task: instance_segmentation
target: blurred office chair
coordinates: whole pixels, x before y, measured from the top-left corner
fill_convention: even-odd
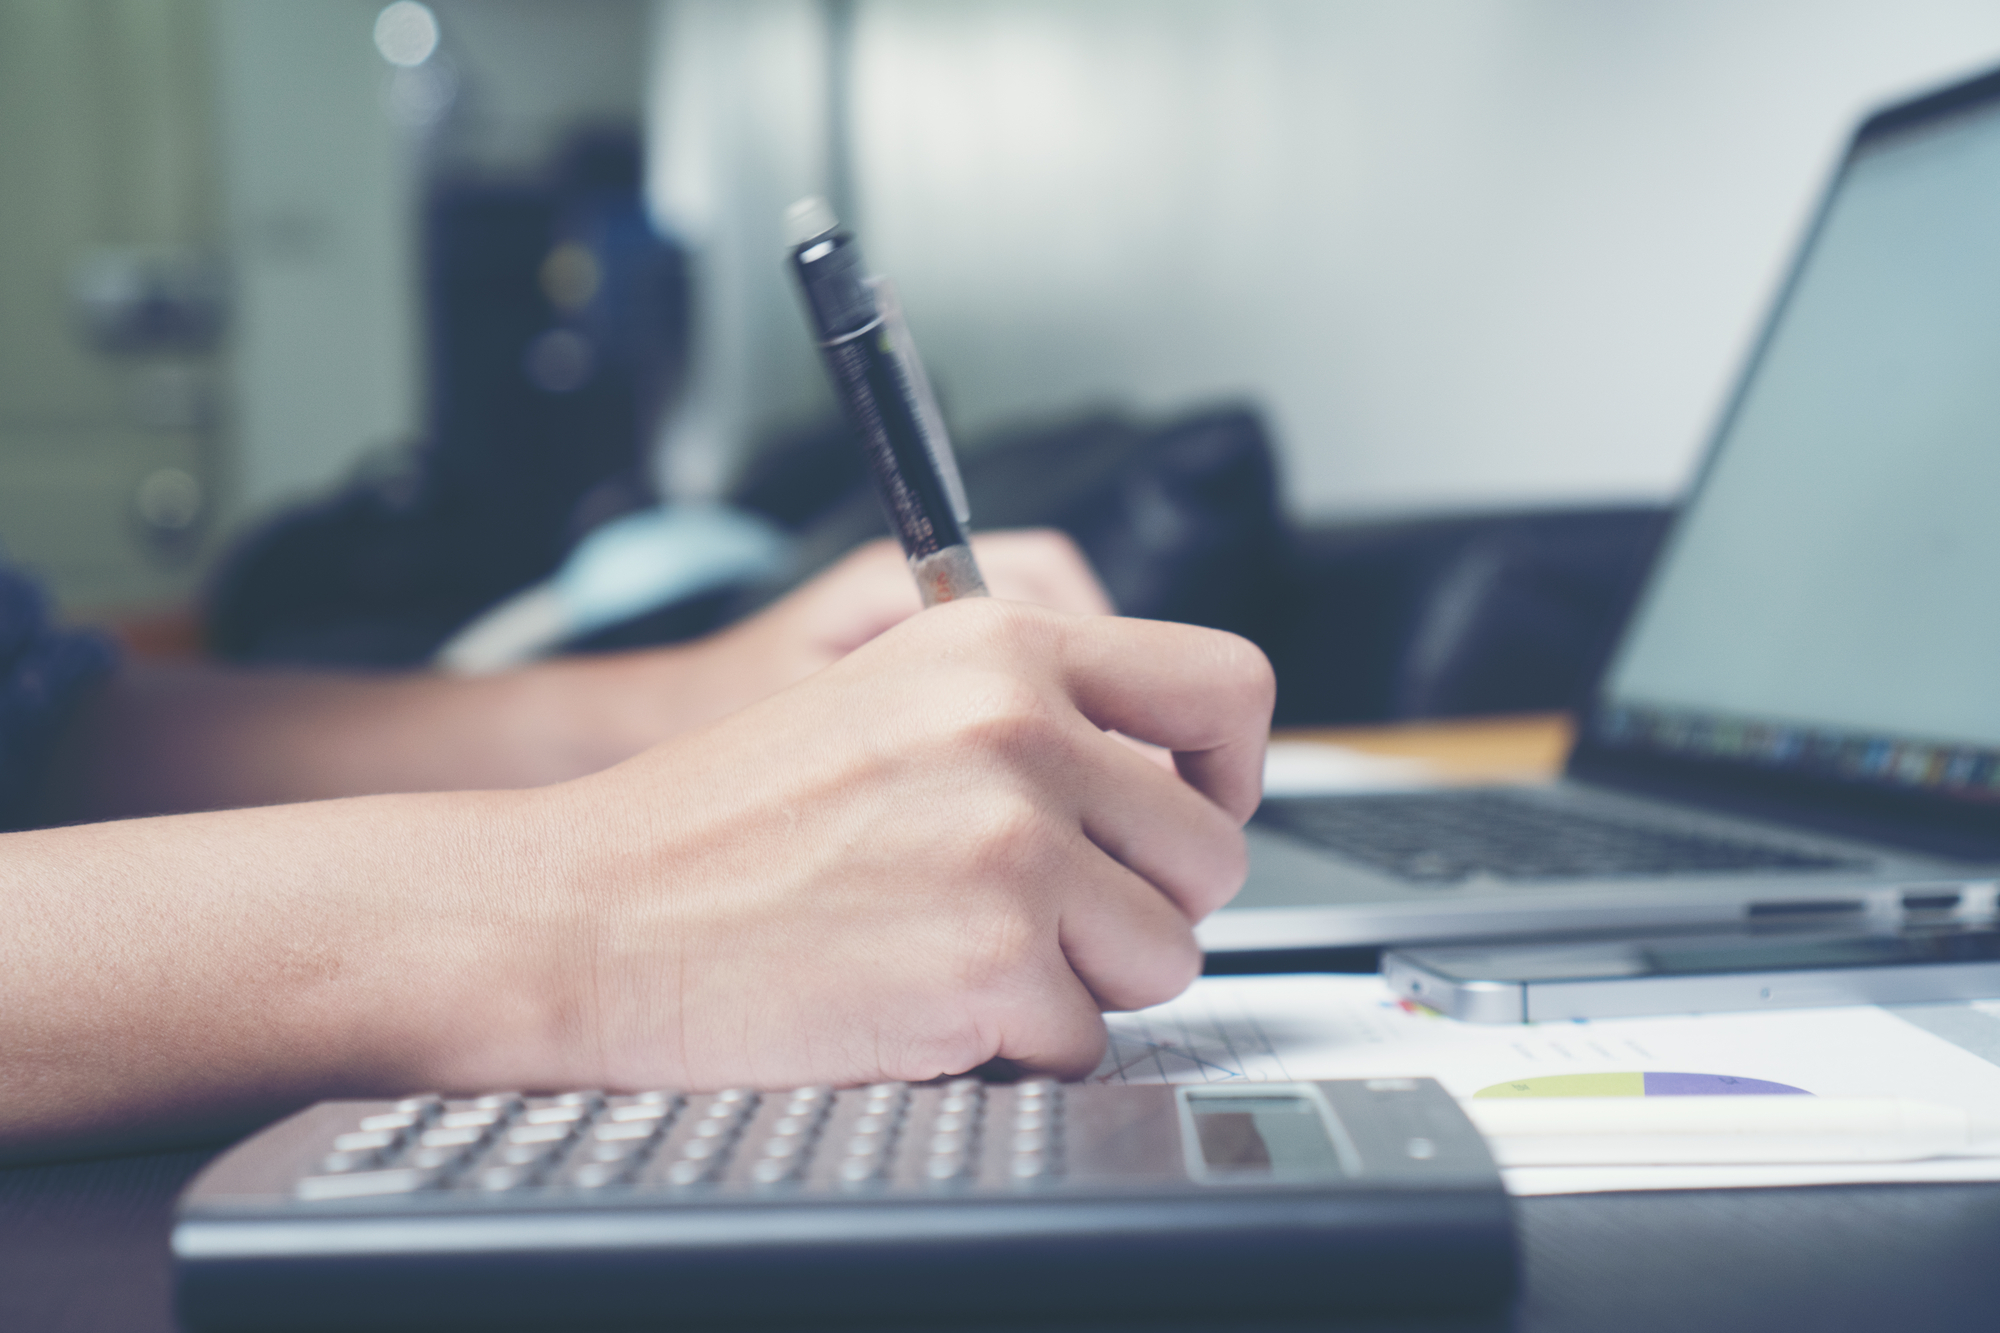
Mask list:
[[[1279,722],[1295,725],[1327,725],[1570,708],[1588,688],[1645,576],[1671,515],[1667,507],[1629,506],[1319,526],[1299,534],[1296,556],[1294,618],[1267,646],[1280,670]]]
[[[672,394],[685,357],[688,296],[684,255],[652,230],[641,205],[639,144],[631,132],[606,130],[574,138],[543,182],[446,181],[427,204],[425,298],[429,353],[428,436],[417,448],[378,461],[342,492],[278,515],[227,555],[209,591],[206,628],[213,651],[238,661],[400,666],[424,661],[454,629],[505,595],[550,573],[585,531],[654,500],[645,462],[657,414]]]

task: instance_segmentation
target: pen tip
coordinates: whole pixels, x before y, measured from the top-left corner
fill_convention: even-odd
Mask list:
[[[788,248],[795,248],[816,237],[832,231],[838,226],[838,221],[826,200],[817,196],[808,196],[797,201],[786,210],[785,219]]]

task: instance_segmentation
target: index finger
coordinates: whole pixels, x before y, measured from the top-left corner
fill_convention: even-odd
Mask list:
[[[1068,621],[1062,659],[1063,682],[1079,710],[1097,726],[1170,748],[1181,776],[1240,823],[1248,820],[1260,801],[1263,759],[1276,692],[1270,663],[1256,646],[1234,634],[1187,625],[1119,618]]]

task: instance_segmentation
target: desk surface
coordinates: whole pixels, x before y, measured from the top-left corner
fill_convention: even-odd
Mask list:
[[[1423,761],[1451,781],[1521,781],[1553,778],[1560,772],[1575,735],[1571,717],[1560,713],[1413,723],[1394,726],[1315,729],[1290,729],[1277,733],[1278,739],[1323,741],[1376,755]]]
[[[1423,1330],[1517,1329],[1524,1333],[1769,1332],[1796,1329],[1913,1333],[1991,1327],[2000,1321],[2000,1265],[1992,1257],[2000,1232],[2000,1185],[1932,1185],[1691,1192],[1524,1199],[1516,1202],[1525,1289],[1511,1320],[1449,1325],[1372,1320],[1340,1328]],[[167,1237],[173,1198],[211,1152],[193,1151],[0,1170],[0,1329],[56,1333],[161,1333],[173,1329]],[[1424,758],[1466,779],[1534,777],[1554,773],[1569,739],[1560,716],[1395,728],[1302,733],[1381,753]]]
[[[1837,1187],[1537,1198],[1516,1202],[1525,1290],[1512,1319],[1448,1324],[1371,1320],[1335,1325],[1340,1328],[1539,1333],[1771,1333],[1786,1330],[1940,1333],[1993,1326],[2000,1308],[2000,1269],[1991,1252],[2000,1231],[2000,1185]],[[167,1235],[172,1200],[209,1153],[185,1152],[0,1171],[0,1328],[37,1333],[168,1333],[173,1329]]]

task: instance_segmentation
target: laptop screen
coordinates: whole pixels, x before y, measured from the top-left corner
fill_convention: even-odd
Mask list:
[[[1774,769],[1973,802],[2000,802],[2000,103],[1987,103],[1864,135],[1849,158],[1694,492],[1604,675],[1589,737],[1599,746]]]

